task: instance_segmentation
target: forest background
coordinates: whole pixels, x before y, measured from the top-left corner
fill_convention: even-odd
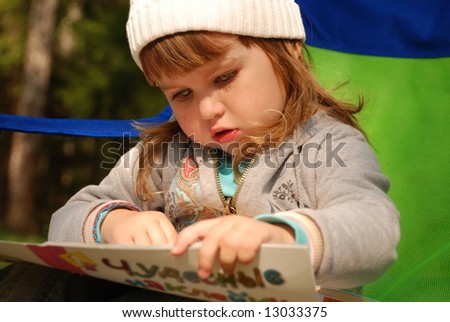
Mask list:
[[[125,28],[130,0],[0,0],[0,113],[55,118],[122,119],[135,119],[158,114],[166,104],[164,97],[156,90],[147,85],[144,77],[131,58],[127,41]],[[87,184],[98,183],[112,167],[111,159],[128,150],[133,143],[129,138],[117,139],[105,139],[19,133],[5,131],[0,133],[0,226],[0,239],[45,239],[51,214],[65,203],[74,193]],[[117,153],[111,154],[111,145]],[[105,158],[110,161],[105,167]]]

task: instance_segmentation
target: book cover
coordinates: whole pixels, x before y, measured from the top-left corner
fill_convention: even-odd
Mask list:
[[[319,299],[316,289],[308,248],[302,245],[263,245],[258,255],[253,262],[247,265],[237,265],[233,276],[225,276],[218,265],[214,266],[213,274],[206,280],[200,279],[197,274],[199,243],[192,245],[185,254],[176,257],[170,254],[171,246],[101,245],[97,244],[47,243],[40,244],[0,241],[0,261],[25,261],[69,271],[76,274],[86,275],[151,290],[207,301],[304,301],[313,302]]]

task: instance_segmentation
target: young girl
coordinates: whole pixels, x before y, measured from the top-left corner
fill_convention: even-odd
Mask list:
[[[381,173],[376,158],[354,116],[363,106],[344,103],[334,98],[316,82],[304,57],[304,31],[298,5],[292,0],[133,0],[131,6],[127,28],[132,56],[150,83],[163,91],[173,109],[174,119],[166,124],[142,128],[141,142],[127,153],[99,185],[85,187],[51,217],[49,240],[95,243],[150,244],[173,244],[172,255],[180,255],[194,242],[201,241],[197,274],[204,279],[210,275],[214,261],[218,259],[225,273],[231,273],[237,263],[250,263],[263,243],[309,244],[317,284],[329,288],[355,288],[374,280],[386,271],[396,259],[396,247],[399,237],[398,212],[386,194],[390,182]]]
[[[398,212],[386,194],[390,183],[381,173],[376,159],[354,117],[363,108],[336,100],[316,82],[303,55],[305,36],[299,8],[293,0],[256,0],[242,1],[199,0],[193,1],[157,0],[134,0],[131,5],[127,28],[132,56],[150,83],[163,91],[173,109],[174,121],[159,126],[143,127],[140,144],[125,155],[100,185],[85,187],[55,214],[51,221],[49,239],[55,241],[140,244],[173,244],[172,255],[182,254],[193,242],[202,241],[198,271],[200,277],[207,278],[217,258],[226,273],[231,273],[236,263],[248,263],[254,258],[263,243],[309,243],[317,284],[333,288],[351,288],[360,286],[377,278],[395,261],[399,233]]]

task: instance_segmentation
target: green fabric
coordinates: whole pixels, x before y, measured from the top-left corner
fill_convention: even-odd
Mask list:
[[[367,104],[359,118],[379,159],[384,173],[391,179],[392,185],[389,194],[401,212],[401,240],[398,248],[399,256],[398,261],[384,276],[366,287],[365,295],[378,301],[450,301],[450,123],[450,58],[428,59],[406,59],[362,56],[309,47],[315,66],[315,72],[320,82],[328,88],[333,88],[339,83],[350,81],[348,85],[341,88],[336,92],[342,98],[349,99],[361,94],[364,98]]]

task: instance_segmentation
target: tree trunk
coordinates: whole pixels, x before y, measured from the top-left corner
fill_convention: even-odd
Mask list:
[[[28,33],[24,62],[24,69],[23,90],[15,114],[31,116],[42,116],[47,102],[47,95],[52,66],[52,51],[57,11],[59,0],[33,0],[30,7]],[[38,228],[34,214],[35,192],[36,186],[35,182],[40,141],[40,136],[31,134],[14,133],[12,137],[10,156],[8,164],[7,203],[5,219],[6,229],[22,233],[36,233]]]

